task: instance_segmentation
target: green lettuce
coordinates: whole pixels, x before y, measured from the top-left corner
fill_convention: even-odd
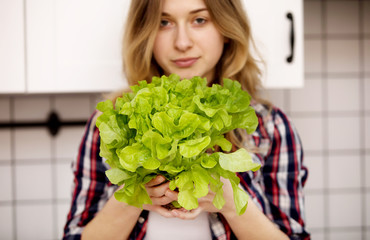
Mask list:
[[[179,191],[178,200],[174,205],[190,210],[198,207],[198,199],[207,195],[210,190],[216,193],[212,203],[220,210],[225,203],[223,193],[221,177],[229,180],[232,186],[237,214],[243,214],[247,206],[248,196],[238,185],[240,180],[235,173],[252,170],[256,171],[261,166],[253,161],[250,154],[243,148],[231,153],[232,144],[223,136],[228,132],[238,128],[245,129],[248,134],[254,132],[258,124],[257,116],[250,104],[251,97],[248,93],[242,90],[239,82],[228,79],[223,79],[223,86],[215,84],[208,88],[206,79],[199,77],[180,80],[178,75],[173,74],[169,76],[153,77],[151,83],[142,81],[131,87],[132,92],[126,93],[119,97],[114,104],[109,100],[98,103],[97,108],[101,113],[97,120],[96,124],[100,132],[100,156],[104,158],[111,168],[105,172],[111,183],[124,186],[114,194],[116,199],[134,206],[141,208],[143,204],[151,204],[151,200],[146,191],[145,184],[159,174],[165,176],[170,182],[170,189]],[[214,152],[215,146],[219,146],[223,152]]]

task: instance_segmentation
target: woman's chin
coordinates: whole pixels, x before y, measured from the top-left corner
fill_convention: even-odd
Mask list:
[[[181,73],[176,74],[180,76],[180,79],[190,79],[196,76],[199,77],[204,77],[202,76],[201,75],[196,73],[197,72],[193,72],[191,73],[187,73],[183,74],[185,73],[181,74]]]

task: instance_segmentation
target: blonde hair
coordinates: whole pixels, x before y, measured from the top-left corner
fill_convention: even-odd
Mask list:
[[[269,102],[260,97],[259,93],[262,88],[261,79],[261,72],[256,63],[256,59],[251,55],[251,49],[255,48],[248,19],[240,0],[203,0],[216,27],[227,40],[225,44],[223,53],[216,67],[216,73],[213,83],[222,83],[222,78],[228,78],[239,81],[244,89],[251,95],[253,100],[271,106]],[[155,39],[160,23],[162,11],[162,0],[133,0],[130,7],[128,17],[123,43],[122,53],[123,57],[123,69],[129,85],[135,85],[141,80],[145,80],[150,81],[153,76],[157,76],[164,73],[154,59],[153,54],[153,47]],[[228,134],[227,138],[238,147],[242,147],[243,137],[246,134],[240,130]]]

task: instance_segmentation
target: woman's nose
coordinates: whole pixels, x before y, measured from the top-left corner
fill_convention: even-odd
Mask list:
[[[186,28],[186,26],[178,26],[176,35],[175,44],[175,48],[179,50],[180,51],[185,51],[192,47],[193,45],[193,43],[189,29]]]

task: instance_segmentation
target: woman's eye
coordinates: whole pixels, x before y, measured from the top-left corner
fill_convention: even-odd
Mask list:
[[[195,24],[199,24],[197,25],[203,24],[207,21],[206,20],[205,18],[199,18],[201,17],[197,18],[194,20]]]
[[[161,20],[160,24],[160,28],[161,26],[162,28],[170,25],[170,22],[167,20]]]

